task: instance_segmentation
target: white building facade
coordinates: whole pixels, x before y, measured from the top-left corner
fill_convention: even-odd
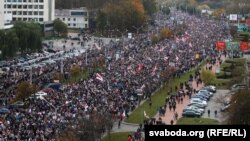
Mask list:
[[[4,1],[4,13],[7,15],[12,15],[12,20],[15,21],[20,21],[18,20],[25,21],[33,21],[37,22],[42,23],[46,21],[50,21],[54,20],[55,4],[55,0],[0,0],[3,1]],[[1,3],[2,6],[2,2]]]
[[[83,7],[82,7],[78,9],[56,9],[55,12],[55,19],[59,19],[65,23],[68,27],[69,28],[79,28],[84,29],[89,27],[89,20],[88,16],[89,16],[87,8]]]
[[[0,29],[3,29],[4,27],[4,5],[0,3]]]

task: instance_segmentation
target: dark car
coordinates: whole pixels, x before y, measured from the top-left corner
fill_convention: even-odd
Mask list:
[[[199,112],[194,111],[190,110],[186,111],[185,110],[182,114],[183,117],[200,117],[201,115],[201,113]]]
[[[10,113],[10,110],[6,108],[0,108],[0,114],[3,114]]]

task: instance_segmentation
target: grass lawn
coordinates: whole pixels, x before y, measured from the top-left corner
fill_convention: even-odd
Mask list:
[[[179,84],[188,80],[190,75],[194,73],[194,70],[190,71],[191,72],[186,73],[179,78],[177,78],[172,80],[171,79],[169,84],[165,83],[165,86],[164,86],[160,89],[153,95],[152,95],[151,99],[152,101],[152,105],[150,109],[149,105],[149,101],[148,100],[145,102],[134,111],[132,113],[126,121],[126,122],[140,124],[138,123],[142,123],[144,119],[144,109],[146,112],[148,116],[149,114],[149,117],[152,117],[156,115],[157,111],[158,108],[162,106],[165,102],[165,99],[167,96],[168,89],[169,91],[171,86],[172,87],[174,91],[175,86],[178,86],[179,88]]]
[[[217,120],[208,118],[180,118],[177,122],[178,125],[218,125],[219,123]]]
[[[103,138],[102,141],[126,141],[129,134],[130,134],[131,136],[132,132],[120,132],[118,133],[111,133],[110,138],[108,135]]]

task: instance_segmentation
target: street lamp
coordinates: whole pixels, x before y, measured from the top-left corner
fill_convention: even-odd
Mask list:
[[[138,35],[139,34],[139,30],[143,28],[143,25],[139,27],[132,26],[135,30],[136,28],[137,34]]]
[[[122,32],[117,29],[116,31],[118,31],[122,36],[122,50],[124,47],[124,35],[128,30],[127,29],[123,32]],[[121,53],[121,50],[120,51]]]

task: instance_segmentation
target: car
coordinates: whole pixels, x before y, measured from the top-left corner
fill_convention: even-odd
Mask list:
[[[195,94],[197,95],[194,95],[190,98],[197,98],[201,100],[206,101],[209,99],[204,96],[200,94]]]
[[[206,106],[207,104],[207,102],[199,99],[197,98],[192,98],[190,101],[190,103],[196,103]]]
[[[209,95],[210,98],[213,94],[213,92],[209,92],[208,90],[199,90],[198,93],[205,93]]]
[[[185,117],[200,117],[202,114],[201,113],[189,110],[190,111],[186,111],[182,113],[182,116]]]
[[[200,90],[205,90],[209,92],[216,93],[216,89],[209,86],[206,86],[204,87]]]
[[[247,89],[248,88],[247,84],[242,84],[244,83],[240,84],[235,84],[231,87],[231,91],[237,91],[241,89]]]
[[[198,108],[204,109],[206,106],[206,105],[198,103],[189,103],[188,106],[194,106]]]
[[[198,111],[199,112],[204,113],[205,110],[201,108],[199,108],[195,106],[188,106],[184,109],[183,110],[183,111],[190,110]]]
[[[47,96],[47,93],[42,91],[38,91],[40,92],[35,93],[35,96],[39,97],[42,96],[42,97]]]
[[[5,114],[10,113],[10,110],[7,108],[0,108],[0,114]]]
[[[207,93],[201,92],[200,92],[195,95],[200,95],[207,99],[210,99],[211,95]]]
[[[14,103],[13,102],[12,106],[19,107],[23,107],[24,106],[24,102],[20,101],[18,101]]]

